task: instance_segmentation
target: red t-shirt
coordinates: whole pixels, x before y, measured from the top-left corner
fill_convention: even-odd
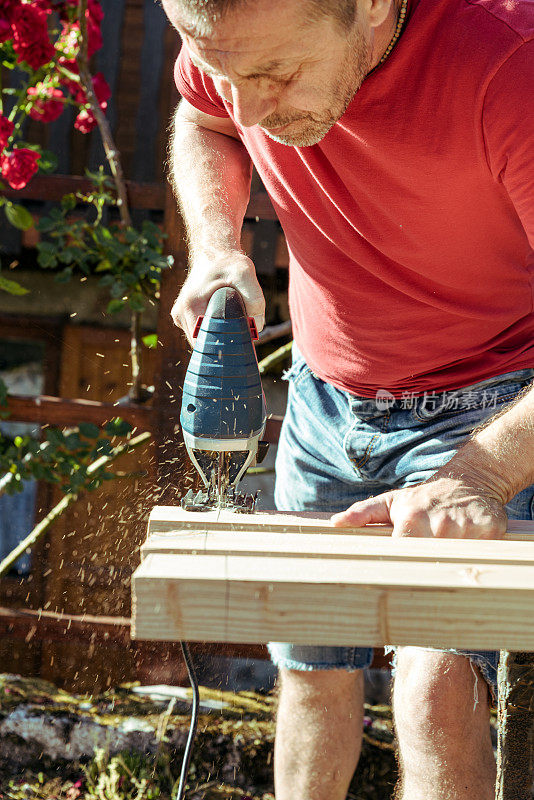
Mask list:
[[[275,143],[257,126],[237,129],[270,196],[284,230],[290,254],[290,306],[296,343],[314,372],[337,387],[371,398],[380,387],[399,397],[405,392],[454,389],[509,371],[534,366],[534,2],[530,0],[411,0],[408,22],[390,57],[364,81],[345,113],[317,146],[295,147]],[[232,106],[218,95],[211,79],[194,67],[183,47],[175,68],[178,91],[194,106],[207,114],[232,117]]]

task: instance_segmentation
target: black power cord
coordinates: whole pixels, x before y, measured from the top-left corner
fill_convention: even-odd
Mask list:
[[[192,753],[193,746],[197,730],[199,707],[199,692],[198,683],[187,642],[181,641],[180,643],[189,678],[192,690],[192,700],[191,721],[183,758],[178,791],[175,800],[183,800]]]

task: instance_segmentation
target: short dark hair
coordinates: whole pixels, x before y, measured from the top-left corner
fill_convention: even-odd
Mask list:
[[[193,18],[193,22],[201,28],[212,24],[223,17],[227,12],[249,4],[252,0],[178,0],[184,11],[189,12]],[[312,22],[323,17],[333,17],[343,29],[350,29],[354,21],[357,0],[306,0],[304,7],[308,13],[305,21]]]

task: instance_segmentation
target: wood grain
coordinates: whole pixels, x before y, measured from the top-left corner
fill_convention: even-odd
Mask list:
[[[383,646],[391,644],[482,649],[534,649],[534,522],[511,523],[504,540],[393,539],[385,526],[334,530],[323,516],[264,513],[242,515],[231,512],[193,513],[170,507],[158,507],[151,514],[148,539],[142,549],[142,563],[133,576],[133,638],[246,642],[290,641],[298,644]]]

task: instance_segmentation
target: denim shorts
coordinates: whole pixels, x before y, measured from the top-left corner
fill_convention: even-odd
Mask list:
[[[292,366],[285,376],[289,382],[288,402],[277,452],[275,498],[276,508],[283,511],[339,512],[346,509],[353,503],[387,491],[416,485],[428,478],[451,458],[475,427],[499,411],[507,403],[514,400],[534,379],[534,368],[504,374],[458,390],[438,394],[431,392],[418,397],[406,393],[396,401],[384,391],[374,399],[364,398],[336,388],[315,376],[294,345]],[[268,647],[274,663],[279,667],[300,670],[337,669],[354,670],[370,666],[373,648],[300,645],[272,641]],[[506,508],[510,519],[534,519],[534,485],[515,496]],[[478,666],[494,692],[499,652],[462,652]]]

